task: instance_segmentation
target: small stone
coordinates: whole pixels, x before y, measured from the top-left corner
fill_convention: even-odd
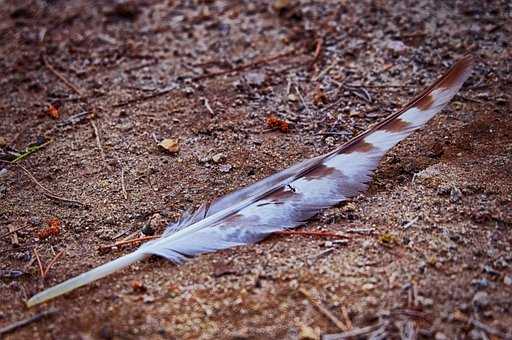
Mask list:
[[[335,141],[334,137],[330,136],[326,138],[325,139],[325,143],[330,146],[334,146],[335,145]]]
[[[505,276],[503,281],[505,285],[512,286],[512,276],[507,276],[509,275]]]
[[[42,220],[38,217],[37,217],[34,216],[29,219],[29,223],[33,226],[39,227],[42,224]]]
[[[331,241],[327,241],[324,243],[324,247],[328,248],[333,246],[333,242]]]
[[[421,306],[426,307],[432,307],[434,303],[433,299],[421,296],[418,296],[417,299],[418,302]]]
[[[359,111],[355,111],[351,110],[349,114],[350,117],[364,117],[364,113]]]
[[[213,155],[211,159],[214,163],[219,163],[221,162],[226,158],[224,154],[220,153]]]
[[[451,203],[455,203],[461,200],[462,196],[461,190],[456,187],[452,187],[450,193],[450,201]]]
[[[364,249],[368,249],[373,247],[373,243],[372,240],[364,240],[362,243],[363,250]]]
[[[472,302],[475,307],[484,309],[485,308],[489,305],[490,301],[488,294],[488,293],[481,291],[482,292],[477,292],[474,296],[472,300]]]
[[[213,276],[215,277],[219,277],[227,275],[234,275],[238,274],[237,270],[230,264],[221,262],[220,263],[216,263],[214,266]]]
[[[449,339],[444,333],[440,332],[436,332],[435,336],[435,340],[449,340]]]
[[[232,167],[232,165],[228,164],[224,164],[219,166],[219,171],[225,173],[227,173],[231,171]]]
[[[373,290],[375,287],[375,285],[371,283],[367,283],[363,284],[361,288],[363,289],[361,290],[368,291]]]
[[[298,97],[294,94],[289,94],[288,96],[288,100],[292,102],[294,102],[298,101]]]
[[[290,6],[291,1],[289,0],[275,0],[272,5],[273,9],[279,12],[280,11],[282,11],[286,9]]]
[[[252,73],[248,73],[245,77],[245,79],[248,85],[255,86],[259,87],[260,86],[264,83],[266,79],[266,75],[262,73],[254,72],[250,72]]]
[[[150,225],[145,225],[141,230],[142,233],[146,236],[152,236],[156,233],[155,232],[154,228]]]
[[[128,132],[133,129],[133,124],[129,122],[126,123],[118,125],[119,130],[123,132]]]
[[[0,148],[1,148],[7,145],[7,142],[5,138],[0,136]]]
[[[165,139],[158,143],[158,146],[167,151],[170,153],[178,153],[180,149],[180,147],[177,139]]]
[[[297,279],[294,279],[289,282],[289,287],[294,290],[298,289],[299,285],[299,283]]]
[[[385,43],[386,47],[394,52],[404,52],[406,49],[407,51],[407,46],[401,41],[397,40],[390,40]]]
[[[183,90],[184,94],[188,96],[192,95],[193,93],[194,95],[194,89],[191,87],[185,87]]]
[[[151,295],[144,295],[143,298],[143,303],[148,304],[153,303],[155,301],[155,297]]]
[[[378,304],[378,299],[376,297],[372,296],[369,296],[365,298],[366,304],[371,307],[376,307]]]
[[[483,278],[479,279],[475,279],[471,281],[471,284],[477,288],[478,289],[483,289],[488,287],[492,284],[487,279]]]

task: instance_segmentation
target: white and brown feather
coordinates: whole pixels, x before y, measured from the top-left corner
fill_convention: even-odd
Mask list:
[[[467,56],[454,65],[447,73],[400,111],[391,115],[382,122],[329,153],[300,163],[273,175],[248,187],[214,201],[207,210],[202,210],[203,217],[193,218],[180,226],[185,229],[205,217],[211,217],[223,210],[244,201],[250,200],[233,212],[190,234],[190,238],[184,235],[180,239],[184,244],[206,238],[211,244],[228,242],[229,246],[255,242],[276,231],[295,227],[302,224],[323,209],[332,206],[357,194],[366,189],[374,171],[383,155],[398,143],[423,125],[445,106],[457,92],[470,74],[473,62],[472,57]]]
[[[306,160],[249,186],[204,205],[193,213],[189,214],[176,223],[169,225],[166,231],[160,239],[146,243],[136,251],[75,277],[36,295],[27,302],[30,307],[105,276],[151,254],[159,255],[178,263],[193,255],[255,242],[274,232],[300,225],[323,209],[334,205],[366,189],[374,171],[383,155],[399,142],[426,123],[450,101],[470,75],[473,63],[472,57],[467,56],[455,64],[446,74],[399,112],[393,114],[380,123],[327,154]]]

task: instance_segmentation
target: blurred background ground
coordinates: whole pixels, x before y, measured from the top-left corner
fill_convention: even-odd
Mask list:
[[[0,157],[10,159],[36,145],[36,151],[20,163],[44,186],[59,196],[80,201],[83,205],[48,198],[20,168],[1,164],[0,188],[0,328],[54,306],[58,313],[8,334],[5,338],[141,338],[312,339],[341,331],[314,302],[354,329],[374,325],[377,333],[395,339],[412,332],[420,338],[452,339],[457,338],[484,339],[509,337],[512,323],[512,207],[511,64],[510,33],[512,10],[510,1],[187,1],[2,1],[0,8],[0,89]],[[133,235],[157,233],[186,210],[266,176],[301,159],[326,152],[402,106],[468,51],[479,59],[473,75],[453,102],[421,131],[407,139],[385,157],[368,192],[317,217],[303,230],[324,230],[349,236],[342,241],[309,237],[275,236],[259,244],[200,256],[179,267],[155,257],[30,311],[23,301],[39,291],[132,250],[131,246],[99,252],[100,247]],[[269,115],[289,123],[289,132],[268,128]],[[45,266],[60,253],[57,260],[42,280],[34,250]],[[156,143],[166,137],[176,141],[174,154],[159,148]],[[48,233],[48,222],[56,217],[62,224],[58,232]]]

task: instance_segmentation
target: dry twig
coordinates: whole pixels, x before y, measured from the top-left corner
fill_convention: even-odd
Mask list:
[[[99,250],[102,251],[107,251],[115,247],[116,247],[129,244],[133,244],[139,242],[156,239],[160,238],[160,234],[159,236],[146,236],[133,239],[129,240],[124,240],[113,243],[114,244],[100,246]]]
[[[28,223],[27,225],[20,227],[17,228],[12,230],[9,227],[9,231],[2,234],[0,234],[0,239],[1,239],[12,234],[13,233],[15,233],[19,231],[28,227]]]
[[[341,330],[344,331],[344,332],[348,330],[348,326],[343,323],[342,321],[337,318],[328,310],[321,304],[314,299],[310,294],[308,291],[303,288],[300,288],[299,291],[323,314]]]
[[[337,340],[346,339],[359,336],[368,334],[373,332],[379,329],[384,323],[381,322],[375,325],[364,327],[351,330],[340,333],[332,334],[327,334],[323,336],[323,340]]]
[[[302,231],[288,230],[286,231],[282,231],[276,232],[273,234],[280,235],[287,235],[285,236],[292,235],[308,236],[323,237],[346,238],[348,237],[346,236],[335,233],[319,231],[318,232],[312,231]]]
[[[37,251],[37,248],[36,250],[35,247],[33,251],[37,261],[40,272],[41,277],[44,278],[44,271],[43,266],[41,260]]]
[[[91,125],[93,128],[95,135],[96,143],[100,151],[101,156],[103,161],[104,162],[107,169],[109,169],[109,167],[106,161],[106,157],[104,151],[100,138],[99,132],[97,127],[94,121],[92,120],[90,120]]]
[[[213,116],[215,115],[214,112],[211,107],[207,98],[203,97],[201,98],[204,104],[204,105],[211,115]]]
[[[114,105],[112,106],[115,108],[123,107],[128,105],[137,103],[145,101],[165,95],[169,93],[175,89],[176,88],[175,86],[171,86],[161,90],[149,95],[137,97]]]
[[[347,326],[348,330],[351,330],[353,327],[351,320],[348,314],[348,312],[345,306],[342,306],[341,309],[342,313],[345,323]]]
[[[264,64],[268,64],[269,63],[283,58],[293,54],[297,51],[293,50],[291,51],[285,52],[272,57],[261,59],[255,61],[241,66],[226,70],[207,74],[195,77],[191,80],[196,81],[209,78],[213,78],[219,76],[229,74],[235,72],[239,72],[250,68],[254,68]]]
[[[82,205],[84,205],[82,202],[72,199],[65,198],[57,195],[53,193],[42,185],[26,168],[19,164],[15,164],[11,162],[0,160],[0,162],[3,162],[14,166],[19,168],[23,170],[28,177],[44,192],[44,195],[48,197],[53,199],[71,203]]]
[[[42,54],[42,59],[46,67],[58,78],[69,88],[79,95],[79,96],[83,96],[83,91],[76,86],[72,82],[65,78],[65,76],[60,73],[48,62],[47,58],[43,55]]]
[[[321,38],[316,40],[316,45],[314,57],[310,65],[311,69],[317,63],[321,56],[324,40],[325,39]]]
[[[33,322],[34,322],[38,321],[46,317],[56,314],[58,311],[58,309],[51,308],[53,309],[50,309],[34,315],[25,319],[15,322],[2,328],[0,328],[0,336],[10,333],[16,330]]]
[[[43,273],[43,279],[46,278],[47,275],[52,266],[53,266],[64,253],[64,251],[62,250],[53,258],[46,268]]]
[[[126,189],[124,175],[124,168],[122,168],[121,171],[121,182],[122,192],[125,199],[126,200],[128,199],[128,195]]]
[[[16,227],[15,229],[14,225],[10,224],[11,225],[8,225],[9,232],[11,233],[11,243],[14,245],[19,245],[19,242],[18,237],[16,233]]]

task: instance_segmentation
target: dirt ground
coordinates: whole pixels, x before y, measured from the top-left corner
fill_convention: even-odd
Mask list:
[[[0,197],[0,328],[54,307],[59,312],[4,335],[6,339],[170,339],[313,339],[342,331],[315,303],[354,329],[375,325],[376,332],[361,334],[361,338],[490,339],[512,338],[512,195],[511,48],[512,6],[510,1],[191,1],[47,1],[2,1],[0,8],[1,93],[0,100],[0,157],[10,161],[30,145],[51,142],[17,163],[29,171],[41,184],[56,195],[80,201],[83,206],[48,197],[20,167],[1,163]],[[159,233],[186,210],[269,175],[301,159],[327,152],[403,105],[468,51],[479,59],[473,74],[455,100],[423,129],[400,144],[382,160],[368,192],[323,213],[299,230],[322,230],[347,235],[342,241],[308,236],[274,236],[258,244],[199,256],[179,267],[155,257],[38,307],[27,309],[23,302],[35,293],[135,249],[132,245],[99,252],[101,247],[151,229]],[[291,123],[288,133],[268,128],[266,120],[270,114]],[[178,139],[180,151],[172,155],[156,146],[164,138]],[[60,232],[45,238],[41,232],[53,217],[62,221]],[[43,280],[33,251],[38,253],[45,268],[56,255],[62,252]],[[16,238],[5,233],[17,227]]]

